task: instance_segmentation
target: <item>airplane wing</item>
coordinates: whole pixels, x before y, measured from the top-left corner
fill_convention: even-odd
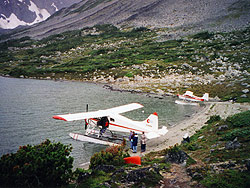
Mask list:
[[[144,106],[138,103],[133,103],[125,105],[124,105],[117,107],[111,108],[106,110],[102,110],[90,112],[77,113],[73,114],[57,115],[52,117],[55,119],[67,121],[81,120],[85,119],[101,117],[108,116],[112,114],[118,114],[133,110],[138,109],[143,107]]]
[[[138,103],[130,103],[132,104],[123,105],[121,106],[108,109],[109,112],[110,110],[110,112],[118,114],[130,111],[141,108],[144,106]]]
[[[101,111],[101,110],[99,111],[91,112],[87,112],[71,114],[59,115],[53,116],[54,119],[62,120],[67,121],[84,120],[83,119],[95,118],[100,117],[107,116],[110,114],[104,111],[106,110]]]

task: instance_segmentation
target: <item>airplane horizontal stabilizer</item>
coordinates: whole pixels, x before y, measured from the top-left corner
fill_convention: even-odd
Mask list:
[[[168,131],[166,127],[164,126],[160,129],[159,129],[155,132],[156,131],[152,132],[154,131],[146,133],[145,132],[145,136],[149,139],[151,139],[159,137],[165,135]]]

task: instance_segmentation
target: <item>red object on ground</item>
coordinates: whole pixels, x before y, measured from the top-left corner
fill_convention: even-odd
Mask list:
[[[130,163],[133,164],[141,165],[141,157],[139,156],[134,156],[130,157],[124,158],[125,163],[128,164]]]

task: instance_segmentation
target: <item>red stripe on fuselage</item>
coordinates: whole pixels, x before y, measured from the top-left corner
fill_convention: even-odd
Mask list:
[[[109,123],[110,125],[122,128],[131,130],[139,132],[146,132],[148,131],[143,131],[131,128],[126,127],[124,126],[111,123]],[[94,121],[99,121],[97,119],[91,118],[90,119]]]
[[[204,99],[198,97],[194,97],[187,95],[177,95],[180,96],[191,99],[202,101],[204,101]]]

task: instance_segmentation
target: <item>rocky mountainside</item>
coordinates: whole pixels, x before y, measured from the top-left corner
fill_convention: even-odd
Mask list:
[[[68,7],[74,3],[81,1],[79,0],[48,0],[44,1],[38,0],[3,0],[1,1],[0,2],[0,28],[5,29],[11,29],[15,28],[19,26],[27,25],[31,25],[42,21],[45,20],[54,13],[62,8],[67,7]]]
[[[63,9],[52,16],[44,22],[18,33],[15,37],[28,36],[38,39],[46,37],[50,35],[59,33],[70,30],[80,29],[84,27],[107,23],[113,24],[120,27],[139,27],[144,26],[152,28],[169,28],[169,32],[162,33],[163,36],[167,37],[176,34],[176,29],[181,33],[191,33],[194,31],[204,30],[215,31],[227,31],[244,27],[249,23],[250,11],[250,0],[223,0],[219,1],[215,0],[194,0],[190,1],[180,0],[128,0],[124,1],[118,0],[86,0],[67,8]]]

